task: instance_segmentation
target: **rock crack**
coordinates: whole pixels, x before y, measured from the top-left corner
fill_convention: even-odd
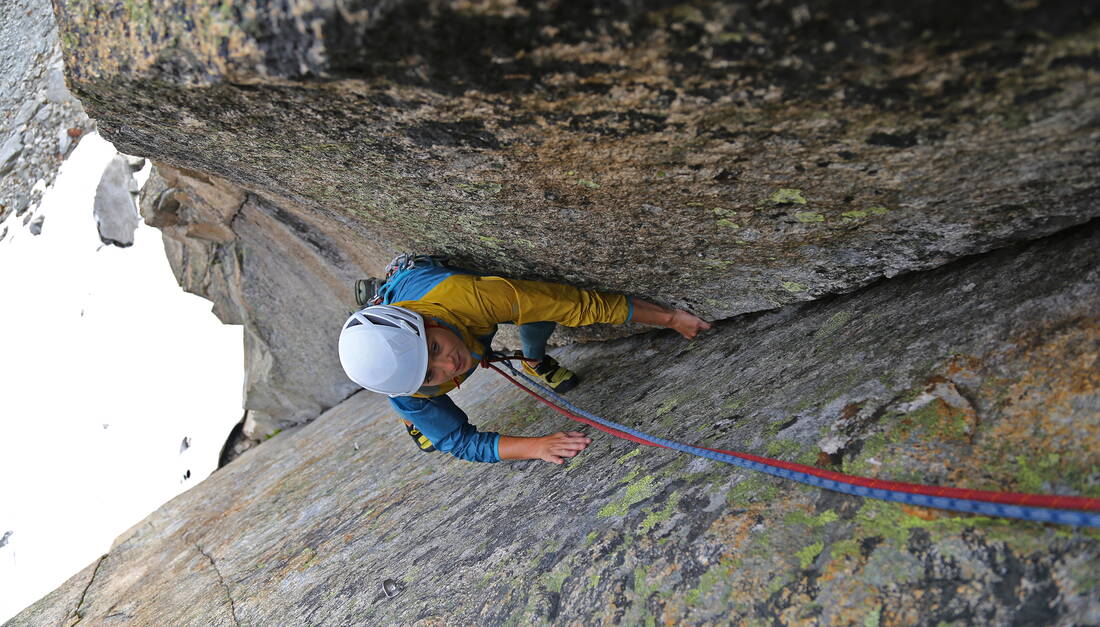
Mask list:
[[[72,612],[72,616],[75,616],[76,620],[70,623],[69,627],[77,624],[83,619],[83,615],[81,612],[86,596],[102,564],[108,556],[108,554],[104,554],[99,559],[93,572],[80,596],[77,606]]]
[[[230,590],[213,557],[208,553],[197,543],[193,543],[198,552],[208,559],[218,577],[221,584],[225,591],[227,599],[231,608],[231,613],[235,624],[239,626],[240,624],[236,613],[235,604],[231,595]]]

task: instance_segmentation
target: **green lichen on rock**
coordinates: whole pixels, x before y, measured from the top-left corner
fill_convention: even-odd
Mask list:
[[[821,541],[817,541],[799,550],[795,554],[799,561],[800,568],[804,569],[808,568],[813,561],[822,551],[824,547],[824,543]]]
[[[819,213],[813,212],[795,212],[795,218],[798,222],[805,223],[819,223],[825,221],[825,217]]]
[[[806,204],[806,200],[803,194],[802,190],[790,188],[781,188],[770,196],[768,200],[773,204]]]
[[[802,448],[803,443],[796,440],[785,439],[781,438],[777,438],[769,441],[766,451],[767,455],[771,457],[782,458],[786,458],[794,454]]]
[[[736,507],[744,507],[756,503],[767,503],[774,500],[778,495],[780,491],[779,481],[771,477],[757,474],[753,474],[735,484],[727,495],[727,503]]]
[[[660,510],[649,513],[639,527],[639,532],[646,533],[658,524],[667,520],[671,517],[679,502],[680,496],[679,492],[674,492],[669,498],[665,505]]]
[[[814,333],[813,338],[819,340],[826,338],[834,333],[850,321],[854,315],[851,312],[844,311],[836,313],[832,316]]]
[[[647,475],[641,479],[628,485],[621,499],[615,502],[610,503],[599,510],[598,517],[625,516],[631,506],[653,496],[656,492],[655,477],[651,475]]]
[[[544,576],[542,582],[543,586],[552,592],[560,593],[565,580],[571,575],[571,569],[567,566],[561,566]]]
[[[815,516],[812,516],[802,510],[796,510],[789,513],[784,517],[784,521],[789,524],[796,525],[802,525],[811,528],[816,528],[824,526],[839,520],[839,516],[832,510],[826,510]]]
[[[641,448],[634,448],[634,449],[618,458],[616,461],[616,463],[621,465],[627,461],[636,457],[641,454]]]

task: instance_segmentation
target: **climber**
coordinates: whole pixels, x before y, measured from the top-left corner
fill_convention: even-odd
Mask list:
[[[561,432],[541,437],[517,437],[477,431],[463,411],[446,395],[472,374],[489,348],[498,323],[517,323],[524,357],[538,362],[522,366],[527,374],[561,393],[577,385],[579,377],[545,354],[545,345],[557,323],[569,326],[632,321],[671,328],[690,339],[711,325],[686,311],[667,309],[640,299],[551,283],[484,276],[446,266],[438,257],[401,255],[387,268],[387,280],[372,290],[363,280],[357,284],[357,302],[370,305],[352,314],[342,328],[338,344],[340,361],[349,379],[372,391],[387,394],[419,448],[427,453],[438,449],[470,461],[495,462],[501,460],[538,459],[558,464],[582,451],[592,440],[577,431]]]

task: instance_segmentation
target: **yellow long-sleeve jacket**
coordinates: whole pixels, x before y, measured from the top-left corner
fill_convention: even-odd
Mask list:
[[[490,348],[491,339],[500,323],[525,324],[539,322],[553,322],[569,326],[580,326],[596,323],[624,323],[632,317],[633,305],[629,297],[583,289],[560,284],[476,275],[440,266],[410,268],[395,274],[382,289],[383,302],[410,309],[428,318],[432,318],[454,331],[479,361]],[[391,403],[402,416],[411,422],[441,450],[471,461],[499,462],[499,433],[478,432],[470,423],[467,416],[446,394],[472,374],[477,366],[454,380],[439,386],[425,386],[412,396],[391,398]]]

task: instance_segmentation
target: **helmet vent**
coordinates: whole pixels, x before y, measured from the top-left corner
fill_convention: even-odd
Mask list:
[[[361,326],[362,322],[357,319],[352,319],[346,324],[344,328],[346,329],[351,328],[357,326]]]
[[[385,318],[368,314],[368,315],[363,316],[371,323],[376,326],[385,326],[390,327],[401,328],[400,326],[392,321]]]

